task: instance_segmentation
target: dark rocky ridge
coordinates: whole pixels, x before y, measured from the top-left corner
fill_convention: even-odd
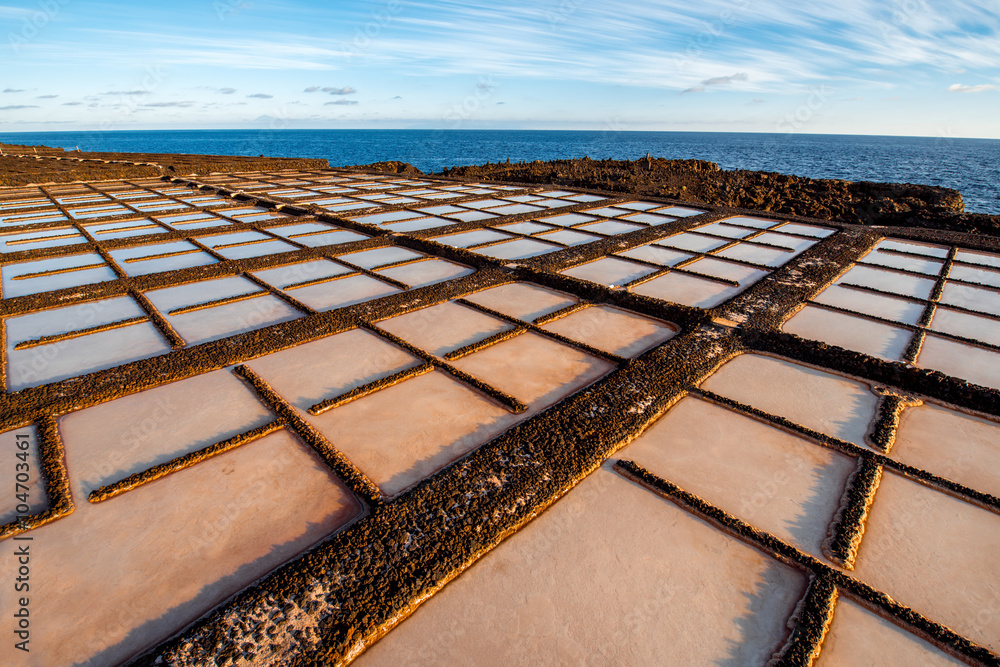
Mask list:
[[[140,153],[80,152],[42,146],[27,146],[0,144],[0,186],[18,186],[36,183],[45,183],[158,177],[162,175],[174,176],[218,172],[269,171],[293,169],[328,169],[328,160],[288,158]]]
[[[866,225],[905,226],[932,228],[1000,236],[1000,216],[966,213],[961,193],[953,189],[913,184],[879,183],[807,178],[776,173],[740,170],[728,171],[711,162],[696,160],[673,160],[649,157],[633,161],[579,159],[524,163],[501,163],[449,168],[437,175],[469,179],[545,184],[666,197],[688,202],[777,212]],[[381,162],[357,168],[420,176],[420,171],[408,163]]]
[[[649,157],[633,161],[581,159],[523,163],[501,163],[449,168],[437,175],[463,179],[542,184],[603,190],[610,192],[667,197],[687,202],[776,212],[867,225],[920,227],[1000,236],[1000,216],[965,212],[961,193],[952,189],[923,185],[816,179],[766,172],[720,169],[717,164],[698,160],[673,160]],[[130,178],[284,169],[328,169],[327,160],[286,158],[138,153],[68,152],[58,148],[0,144],[0,185],[15,186],[37,183]],[[417,177],[424,173],[407,162],[387,161],[355,168]]]

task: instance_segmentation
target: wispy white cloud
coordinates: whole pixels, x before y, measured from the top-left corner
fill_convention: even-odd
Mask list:
[[[155,102],[142,105],[148,108],[188,108],[194,106],[198,102],[191,100],[184,101]]]
[[[334,87],[309,86],[303,91],[306,93],[312,93],[321,92],[333,95],[349,95],[357,93],[356,89],[350,86]]]
[[[0,5],[0,19],[27,19],[33,14],[33,10],[29,8]]]
[[[744,82],[749,81],[749,75],[743,71],[732,75],[712,77],[704,80],[698,85],[683,90],[681,94],[706,92],[708,86],[727,86],[737,82]]]
[[[744,72],[740,72],[733,75],[715,77],[707,79],[702,82],[703,85],[707,86],[728,85],[737,82],[745,82],[749,80],[749,75]]]
[[[998,86],[991,84],[983,84],[971,86],[956,83],[948,87],[948,92],[953,93],[979,93],[992,90],[997,90]]]
[[[405,75],[495,74],[504,76],[609,82],[632,86],[686,89],[715,76],[710,70],[737,68],[753,77],[753,90],[790,91],[808,80],[818,80],[864,64],[893,68],[903,65],[937,69],[957,66],[1000,67],[1000,19],[984,3],[959,0],[941,8],[922,2],[907,3],[904,9],[875,0],[842,0],[834,13],[823,5],[790,5],[782,0],[756,0],[745,7],[730,0],[707,0],[698,4],[669,0],[635,3],[617,2],[560,4],[510,0],[501,6],[486,6],[477,0],[411,0],[382,25],[360,10],[355,23],[339,21],[327,37],[250,31],[234,36],[201,34],[191,29],[158,32],[95,30],[102,38],[50,55],[120,63],[137,57],[170,65],[195,65],[235,69],[328,70],[358,65],[396,67]],[[372,23],[372,35],[355,44],[357,32]],[[974,20],[983,28],[978,34],[961,28]],[[325,92],[321,86],[310,86],[306,92]],[[640,66],[656,62],[656,71]]]
[[[639,3],[608,2],[596,7],[584,3],[561,23],[550,26],[537,20],[539,15],[515,0],[499,8],[486,8],[470,0],[454,0],[441,9],[439,3],[414,3],[435,18],[401,19],[412,29],[405,36],[379,40],[360,58],[404,60],[409,70],[438,67],[447,72],[493,72],[510,76],[560,77],[581,80],[620,81],[626,85],[688,87],[711,76],[699,75],[707,64],[744,63],[746,54],[765,77],[753,76],[759,88],[791,90],[806,81],[827,78],[865,64],[875,63],[892,68],[903,65],[940,69],[958,62],[1000,66],[997,12],[985,11],[985,3],[963,2],[935,8],[916,2],[909,11],[875,0],[847,0],[837,3],[837,10],[803,3],[795,7],[778,0],[758,0],[744,8],[727,0],[710,0],[696,5],[674,1]],[[964,19],[981,20],[982,35],[959,30]],[[657,74],[633,66],[646,60],[662,63]],[[778,59],[794,63],[790,70],[775,63]]]
[[[24,76],[4,79],[15,91],[29,88],[32,96],[57,88],[65,99],[83,99],[88,90],[116,89],[107,94],[125,97],[141,93],[145,63],[165,68],[170,76],[151,99],[215,101],[230,94],[228,109],[266,99],[290,100],[304,92],[344,99],[358,93],[347,81],[364,82],[366,110],[388,114],[404,106],[390,102],[397,91],[406,96],[406,113],[440,118],[440,109],[477,93],[476,80],[491,76],[502,84],[507,105],[491,103],[475,113],[487,125],[491,118],[567,118],[582,122],[628,114],[628,123],[660,117],[665,93],[687,92],[681,103],[692,123],[725,122],[743,114],[763,116],[774,105],[798,105],[818,86],[829,85],[837,102],[864,96],[866,114],[887,106],[886,95],[946,103],[939,94],[957,80],[972,83],[952,85],[956,93],[984,93],[1000,82],[1000,15],[993,0],[951,0],[947,3],[846,0],[790,3],[785,0],[649,0],[645,2],[565,0],[508,0],[496,6],[477,0],[410,0],[322,4],[315,0],[254,0],[254,20],[220,24],[170,18],[170,11],[152,6],[125,17],[113,3],[80,1],[72,4],[73,21],[52,21],[29,46],[30,59],[22,55]],[[48,85],[38,92],[34,80],[74,82],[62,73],[67,62],[79,63],[90,78],[80,87]],[[726,108],[712,109],[708,94],[723,90],[742,98]],[[25,16],[25,10],[0,4],[0,17]],[[847,104],[823,112],[831,116],[862,107]],[[274,97],[246,99],[246,91],[267,90]],[[969,104],[991,102],[992,95],[968,96]]]
[[[35,55],[48,58],[67,57],[72,52],[84,59],[99,63],[118,65],[128,62],[133,63],[138,59],[170,65],[196,65],[236,69],[333,70],[339,67],[337,62],[349,57],[342,49],[329,49],[327,40],[310,40],[300,35],[269,32],[249,33],[237,38],[220,36],[214,32],[201,38],[186,27],[172,32],[167,27],[161,32],[97,29],[87,29],[80,32],[88,38],[84,42],[64,43],[58,48],[37,50]]]

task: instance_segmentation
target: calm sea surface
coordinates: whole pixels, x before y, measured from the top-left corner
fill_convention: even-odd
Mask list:
[[[783,134],[577,131],[472,130],[234,130],[0,133],[0,142],[46,145],[91,151],[110,151],[283,156],[329,159],[332,166],[370,163],[381,160],[399,160],[411,163],[424,171],[439,171],[446,167],[510,160],[515,162],[588,156],[592,158],[637,159],[647,154],[674,159],[693,158],[716,162],[724,169],[764,170],[809,177],[926,184],[954,188],[963,193],[967,211],[1000,214],[1000,140],[972,139]]]

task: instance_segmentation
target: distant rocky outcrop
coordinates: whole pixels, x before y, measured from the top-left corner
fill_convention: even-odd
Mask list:
[[[398,161],[381,161],[376,163],[360,166],[349,166],[344,168],[392,174],[420,176],[425,173],[409,163]]]

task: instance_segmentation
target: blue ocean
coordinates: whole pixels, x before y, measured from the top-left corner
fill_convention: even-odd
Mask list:
[[[591,131],[457,130],[226,130],[0,133],[0,142],[45,145],[89,151],[149,152],[328,158],[332,166],[364,164],[382,160],[398,160],[411,163],[427,173],[450,167],[508,160],[513,162],[588,157],[595,159],[635,159],[649,155],[674,159],[700,159],[717,163],[724,169],[762,170],[815,178],[830,178],[857,181],[904,182],[948,187],[960,190],[969,212],[1000,214],[1000,140],[979,139],[783,134]]]

